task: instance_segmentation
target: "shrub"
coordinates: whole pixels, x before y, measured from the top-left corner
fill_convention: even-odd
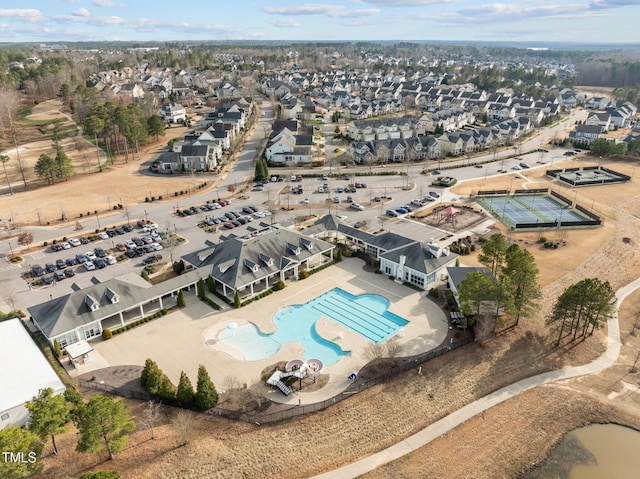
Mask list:
[[[280,280],[274,284],[273,289],[274,291],[278,291],[284,289],[286,285],[285,285],[284,281]]]
[[[551,241],[545,241],[544,243],[544,247],[547,248],[553,248],[554,243]]]
[[[181,374],[175,397],[177,402],[180,407],[186,408],[190,408],[194,405],[195,393],[192,384],[188,377],[184,371],[182,371]]]
[[[205,296],[205,290],[204,283],[203,279],[200,279],[197,283],[197,295],[199,299],[203,300]]]
[[[206,410],[215,406],[218,402],[218,394],[213,382],[212,382],[208,373],[204,366],[200,365],[198,369],[197,388],[196,390],[195,401],[197,407],[202,410]]]
[[[112,338],[113,334],[111,330],[107,328],[105,328],[102,333],[102,339],[104,340],[108,340]]]
[[[343,260],[341,247],[340,249],[339,246],[336,250],[336,253],[334,257],[335,258],[335,262],[340,262]]]
[[[55,357],[59,359],[62,355],[62,351],[58,341],[57,340],[54,340],[53,352]]]
[[[430,290],[429,288],[428,294],[429,296],[434,298],[438,298],[439,294],[437,289],[435,288],[431,288]]]
[[[240,299],[238,290],[236,288],[234,296],[234,306],[236,309],[241,307],[241,301]]]
[[[309,271],[303,269],[299,271],[299,279],[304,279],[308,278],[310,274]]]

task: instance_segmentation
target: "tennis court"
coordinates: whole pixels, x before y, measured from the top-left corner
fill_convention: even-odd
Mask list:
[[[547,194],[534,194],[530,195],[502,195],[478,197],[477,201],[486,209],[508,226],[514,226],[520,224],[533,224],[542,223],[541,227],[546,226],[550,223],[580,223],[592,219],[573,208],[569,205]]]
[[[584,169],[580,171],[567,171],[563,172],[558,175],[558,179],[574,186],[581,186],[616,183],[628,181],[628,177],[612,171],[613,170],[595,169],[588,170]]]

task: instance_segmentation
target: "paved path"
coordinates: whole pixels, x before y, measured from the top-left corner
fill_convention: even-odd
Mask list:
[[[471,403],[409,437],[384,450],[341,468],[316,476],[312,479],[343,479],[354,478],[364,474],[416,450],[455,428],[476,415],[519,394],[532,388],[552,382],[599,372],[613,365],[619,356],[620,350],[620,335],[617,311],[626,297],[640,287],[640,277],[617,291],[616,296],[617,301],[616,314],[608,322],[608,332],[607,349],[599,358],[590,363],[584,365],[562,369],[541,374],[514,383]]]

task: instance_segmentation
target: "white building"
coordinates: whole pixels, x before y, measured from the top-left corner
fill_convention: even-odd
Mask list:
[[[186,119],[186,109],[181,105],[177,103],[167,103],[158,111],[158,115],[164,120],[168,123],[184,123]]]
[[[38,395],[41,389],[50,388],[57,394],[64,392],[65,387],[62,382],[21,323],[21,319],[12,319],[0,323],[0,430],[10,425],[23,426],[29,419],[29,413],[25,406],[26,402],[31,400]]]

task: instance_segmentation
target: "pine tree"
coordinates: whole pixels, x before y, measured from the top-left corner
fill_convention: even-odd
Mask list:
[[[168,404],[173,404],[176,399],[176,389],[168,377],[163,373],[157,389],[157,396],[163,403]]]
[[[141,379],[140,377],[141,384],[149,393],[153,394],[157,394],[163,374],[161,370],[158,366],[154,361],[150,359],[146,359],[144,368],[141,374]]]
[[[212,276],[208,276],[207,281],[207,285],[209,292],[214,293],[215,291],[215,282]]]
[[[82,409],[81,413],[77,419],[76,424],[80,434],[80,438],[76,449],[80,452],[86,452],[99,453],[103,448],[103,441],[111,460],[114,454],[122,450],[127,442],[128,436],[135,428],[135,423],[129,420],[130,414],[130,409],[128,405],[121,401],[108,397],[98,395],[91,398],[87,404]]]
[[[32,401],[28,401],[25,405],[31,416],[31,422],[29,425],[29,429],[40,437],[44,441],[47,437],[51,437],[54,453],[58,455],[58,449],[55,440],[55,435],[66,432],[67,428],[66,425],[70,419],[71,405],[65,399],[63,395],[55,395],[52,388],[40,389],[38,396],[34,397]]]
[[[200,365],[198,369],[197,387],[195,401],[197,407],[202,410],[206,410],[215,406],[218,402],[218,394],[213,383],[210,378],[208,373],[204,366]]]
[[[60,358],[62,355],[62,351],[60,347],[59,343],[56,338],[54,341],[54,354],[56,358]]]
[[[193,405],[195,397],[195,393],[192,384],[190,380],[184,371],[182,371],[179,382],[176,395],[176,400],[179,405],[184,408],[191,408]]]
[[[234,296],[234,305],[236,309],[240,308],[241,306],[241,301],[240,299],[238,290],[236,290]]]

